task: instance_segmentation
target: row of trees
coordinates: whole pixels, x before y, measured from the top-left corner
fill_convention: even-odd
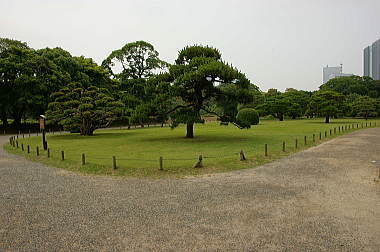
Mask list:
[[[12,119],[15,127],[20,124],[22,118],[35,118],[39,115],[46,113],[49,122],[61,126],[70,131],[79,131],[84,135],[92,135],[95,129],[109,126],[112,122],[119,121],[128,125],[155,122],[163,123],[169,119],[173,128],[181,124],[186,124],[186,137],[190,138],[194,137],[194,124],[203,122],[201,115],[206,114],[216,115],[223,123],[232,123],[240,128],[249,128],[251,124],[257,124],[255,109],[262,116],[272,115],[282,121],[286,117],[294,119],[305,116],[310,117],[325,116],[328,123],[331,117],[348,116],[376,116],[379,112],[380,83],[369,78],[356,76],[336,78],[321,86],[319,91],[312,92],[297,90],[290,88],[283,93],[271,88],[266,92],[261,92],[258,87],[250,82],[243,73],[222,59],[221,54],[217,49],[205,46],[189,46],[180,51],[174,63],[170,64],[160,59],[159,54],[150,43],[140,41],[129,43],[113,52],[98,66],[91,58],[73,56],[68,52],[60,48],[48,48],[36,50],[19,41],[3,38],[0,42],[0,112],[2,124],[7,127],[8,119]],[[237,116],[243,108],[244,112]]]
[[[84,135],[92,135],[96,128],[109,126],[114,120],[121,120],[128,124],[133,123],[143,124],[149,121],[164,122],[170,118],[173,128],[182,123],[187,125],[187,137],[192,138],[194,134],[194,123],[202,122],[201,115],[205,113],[215,114],[225,122],[230,122],[241,128],[249,127],[236,118],[239,105],[253,102],[255,93],[259,92],[258,87],[250,83],[246,76],[231,65],[222,60],[220,52],[215,48],[200,46],[189,46],[180,51],[174,65],[161,60],[158,53],[151,44],[141,41],[127,44],[120,49],[113,51],[99,66],[91,59],[71,56],[67,51],[59,48],[34,50],[22,42],[8,39],[1,39],[0,64],[0,88],[2,97],[0,107],[3,125],[7,125],[8,118],[12,118],[15,125],[19,125],[22,118],[35,118],[40,114],[46,113],[49,122],[63,126],[67,130],[79,130]]]
[[[335,78],[320,87],[318,91],[311,92],[307,91],[301,91],[290,88],[282,93],[274,89],[269,89],[267,93],[262,93],[260,98],[257,104],[252,104],[251,107],[256,108],[259,112],[261,116],[271,115],[277,118],[281,121],[287,116],[293,119],[301,117],[319,117],[324,116],[326,119],[326,123],[329,123],[331,117],[340,117],[347,116],[351,117],[360,116],[366,118],[380,114],[380,82],[368,77],[351,76],[349,77],[343,77]]]

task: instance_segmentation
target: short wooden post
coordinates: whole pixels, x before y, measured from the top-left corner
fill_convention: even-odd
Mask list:
[[[304,145],[307,145],[307,138],[308,137],[304,136]]]
[[[325,131],[324,133],[325,139],[327,136],[327,131]]]
[[[332,130],[330,128],[330,136],[332,136]]]
[[[47,157],[50,158],[50,149],[48,147],[47,152]]]
[[[39,148],[40,147],[36,146],[36,155],[39,156]]]
[[[193,168],[202,168],[203,167],[203,163],[202,162],[203,158],[202,155],[199,155],[198,160],[193,166]]]
[[[313,143],[315,143],[315,134],[313,134]]]
[[[298,139],[296,137],[295,142],[295,149],[299,148],[298,147]]]
[[[31,146],[27,145],[27,152],[29,155],[30,151],[30,147]]]
[[[113,165],[113,168],[114,170],[117,169],[116,161],[116,157],[114,156],[112,157],[113,163],[112,161]]]
[[[65,157],[64,151],[62,149],[61,154],[61,160],[64,161]]]
[[[265,144],[265,156],[268,156],[268,146],[269,145]]]
[[[240,161],[245,161],[246,159],[245,155],[243,150],[241,150],[239,154],[240,157]]]
[[[286,145],[285,141],[283,141],[282,148],[283,152],[287,151],[286,150]]]
[[[22,151],[24,151],[24,145],[22,143],[21,146]]]
[[[159,164],[161,172],[163,169],[164,171],[163,166],[163,158],[161,155],[159,159]]]
[[[323,139],[322,138],[322,135],[320,131],[319,136],[319,140]]]
[[[82,153],[82,165],[85,165],[86,162],[85,155],[86,154]]]
[[[370,128],[371,126],[371,121],[369,124]]]

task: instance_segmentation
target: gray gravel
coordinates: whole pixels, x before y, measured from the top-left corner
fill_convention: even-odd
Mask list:
[[[82,176],[63,170],[28,161],[0,150],[0,251],[57,251],[97,250],[106,251],[135,250],[141,251],[150,250],[208,250],[323,251],[380,251],[380,184],[374,181],[378,166],[370,161],[380,159],[380,128],[358,131],[278,161],[257,168],[200,177],[160,180]],[[0,146],[9,139],[5,136],[0,136]]]

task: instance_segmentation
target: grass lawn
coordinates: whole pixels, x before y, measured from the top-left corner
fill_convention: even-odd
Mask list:
[[[356,130],[358,124],[364,123],[364,128],[366,121],[358,119],[340,119],[334,120],[329,124],[325,124],[324,119],[292,120],[282,122],[269,120],[262,120],[259,125],[255,126],[248,130],[241,130],[232,125],[226,126],[221,126],[217,123],[195,124],[195,139],[184,139],[185,127],[181,126],[175,129],[154,127],[138,129],[113,129],[97,130],[94,136],[81,136],[77,134],[51,134],[47,136],[51,157],[47,159],[47,153],[42,150],[41,137],[26,137],[19,136],[18,143],[25,145],[25,151],[11,147],[8,143],[5,147],[8,151],[23,155],[30,159],[51,165],[83,173],[143,177],[179,177],[228,171],[253,167],[282,157],[320,143],[337,136]],[[192,168],[199,155],[203,155],[204,168]],[[112,170],[112,156],[116,156],[118,170]],[[247,160],[239,161],[239,150],[244,150]],[[352,128],[339,133],[338,126],[349,126]],[[86,156],[86,165],[81,166],[81,156],[84,152]],[[163,157],[163,171],[159,170],[159,156]],[[26,145],[31,145],[31,154],[26,154]],[[372,120],[367,122],[370,128],[369,123],[380,125],[380,121]],[[268,156],[264,155],[264,145],[268,144]],[[61,162],[61,150],[65,150],[65,160]],[[36,157],[36,148],[38,144],[40,151],[40,156]],[[286,152],[282,151],[283,140],[286,142]],[[294,147],[297,138],[299,148]],[[318,140],[320,131],[322,135],[322,140]],[[304,136],[307,136],[307,144],[304,143]],[[315,134],[315,143],[313,143],[313,134]],[[330,137],[330,128],[332,133]]]

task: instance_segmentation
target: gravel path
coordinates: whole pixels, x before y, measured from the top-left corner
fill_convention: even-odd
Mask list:
[[[355,132],[278,161],[257,168],[193,178],[160,180],[82,176],[60,169],[52,168],[0,151],[0,251],[67,251],[90,250],[112,251],[129,250],[169,250],[173,251],[204,250],[316,251],[380,251],[380,184],[374,181],[378,166],[370,161],[380,159],[380,127]],[[5,136],[0,136],[0,146],[9,139]]]

